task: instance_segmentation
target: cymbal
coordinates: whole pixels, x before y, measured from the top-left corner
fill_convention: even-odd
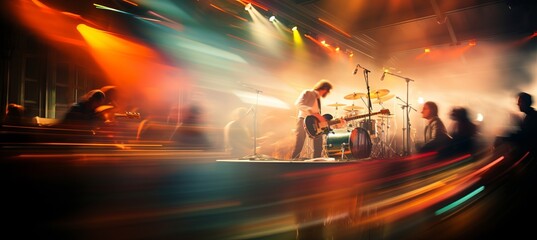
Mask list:
[[[345,96],[344,95],[344,99],[350,100],[354,100],[359,99],[362,97],[364,97],[368,94],[364,93],[358,93],[354,92],[354,93],[349,94]]]
[[[387,89],[380,89],[370,92],[370,97],[371,99],[376,98],[378,98],[388,95],[389,92],[391,92]]]
[[[382,97],[377,98],[373,101],[371,102],[376,104],[378,103],[382,103],[387,101],[395,97],[395,95],[393,94],[389,94],[391,95],[387,95]]]
[[[346,106],[346,104],[337,103],[337,102],[333,104],[328,104],[327,106],[335,107]]]
[[[353,105],[351,106],[344,107],[344,110],[350,111],[354,111],[364,109],[364,107],[356,106]]]

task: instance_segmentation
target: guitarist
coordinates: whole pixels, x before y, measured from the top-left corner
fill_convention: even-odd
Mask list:
[[[312,89],[303,90],[301,94],[294,103],[298,109],[298,118],[295,129],[295,136],[296,136],[294,148],[291,157],[293,159],[298,159],[303,148],[305,140],[307,135],[304,123],[304,119],[309,115],[313,115],[320,121],[321,125],[327,123],[327,121],[321,114],[321,98],[325,98],[330,92],[333,87],[331,83],[327,80],[323,79],[316,83]],[[321,157],[323,140],[322,136],[318,136],[313,139],[313,150],[314,148],[313,158]]]

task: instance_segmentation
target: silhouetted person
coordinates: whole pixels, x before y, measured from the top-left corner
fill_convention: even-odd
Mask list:
[[[91,90],[80,99],[80,101],[72,105],[63,118],[60,123],[60,126],[65,127],[72,128],[92,130],[96,128],[103,125],[105,120],[96,110],[99,106],[103,105],[105,101],[105,94],[100,90]]]
[[[109,85],[105,86],[100,88],[100,89],[105,95],[105,99],[103,100],[103,104],[96,108],[96,112],[101,115],[103,116],[100,117],[104,118],[105,122],[110,123],[115,122],[115,114],[119,111],[118,107],[117,98],[117,87],[112,85]]]
[[[440,154],[444,154],[452,138],[448,135],[447,130],[444,124],[438,115],[438,105],[434,102],[429,101],[424,103],[421,113],[423,118],[427,120],[427,124],[424,130],[424,141],[422,146],[417,147],[419,153],[430,152],[434,151]]]
[[[454,153],[473,153],[476,149],[478,128],[469,118],[467,109],[462,107],[456,107],[451,110],[450,114],[450,118],[454,121],[449,130],[449,134],[452,138],[451,149]]]
[[[26,122],[24,116],[24,112],[25,110],[23,106],[18,104],[12,103],[11,103],[7,105],[4,119],[2,123],[4,125],[26,125]]]
[[[519,125],[517,130],[509,134],[505,137],[496,138],[495,147],[502,143],[506,142],[510,144],[519,150],[524,151],[528,150],[532,152],[537,151],[537,112],[531,105],[533,104],[533,100],[531,95],[525,92],[520,92],[517,96],[517,103],[519,110],[525,115]]]
[[[224,129],[224,137],[225,151],[229,153],[231,157],[238,158],[245,157],[251,155],[253,155],[254,151],[253,146],[253,138],[247,125],[249,121],[247,117],[249,113],[248,109],[241,107],[236,109],[232,112],[232,116],[233,120],[227,123]]]
[[[0,142],[7,143],[20,143],[31,142],[35,140],[35,137],[32,133],[30,129],[26,129],[23,127],[33,126],[30,122],[25,116],[25,109],[22,105],[11,103],[6,106],[6,110],[4,119],[3,119],[1,127],[3,128],[0,134]]]

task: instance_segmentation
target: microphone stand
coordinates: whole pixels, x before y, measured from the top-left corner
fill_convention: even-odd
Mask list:
[[[259,95],[262,91],[249,86],[243,85],[243,86],[251,89],[255,91],[256,91],[256,102],[254,107],[253,105],[253,111],[254,115],[253,120],[253,155],[242,157],[242,159],[255,160],[263,160],[272,159],[272,157],[263,154],[259,155],[257,153],[257,111],[258,107]]]
[[[405,118],[406,115],[406,125],[403,129],[403,140],[404,148],[402,156],[406,156],[410,155],[411,151],[410,142],[410,130],[411,126],[410,122],[410,118],[409,114],[411,109],[417,112],[417,110],[411,106],[410,107],[409,100],[409,82],[413,81],[415,80],[395,74],[387,72],[384,73],[395,76],[404,79],[406,82],[406,101],[404,101],[400,98],[398,97],[396,98],[403,102],[402,108],[404,109],[404,113],[403,117]]]
[[[370,71],[364,68],[363,72],[367,90],[367,94],[368,116],[365,125],[368,131],[371,132],[372,132],[374,128],[371,118],[372,108],[372,104],[370,96],[370,87],[369,82],[368,75]]]
[[[356,74],[358,68],[362,68],[363,69],[364,77],[366,85],[367,91],[367,97],[368,101],[367,105],[368,109],[368,122],[370,122],[366,124],[371,124],[371,119],[372,105],[370,97],[370,88],[369,84],[368,75],[370,72],[371,71],[363,67],[359,64],[358,63],[355,69],[354,74]],[[370,128],[369,130],[371,130]]]

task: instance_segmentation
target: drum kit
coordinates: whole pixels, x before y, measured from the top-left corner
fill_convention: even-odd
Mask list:
[[[389,141],[390,122],[394,114],[389,114],[375,115],[375,119],[365,114],[366,117],[348,121],[346,128],[331,129],[326,136],[325,152],[325,156],[332,157],[340,160],[359,159],[371,157],[382,158],[392,157],[395,152],[391,147]],[[372,104],[379,104],[383,110],[384,108],[383,104],[396,96],[387,89],[380,89],[370,92],[370,99]],[[368,107],[358,106],[353,103],[349,105],[336,102],[336,103],[326,105],[336,108],[336,112],[341,106],[346,111],[345,118],[355,119],[351,116],[360,116]],[[344,100],[362,100],[366,106],[364,99],[367,99],[367,93],[354,92],[344,96]]]

